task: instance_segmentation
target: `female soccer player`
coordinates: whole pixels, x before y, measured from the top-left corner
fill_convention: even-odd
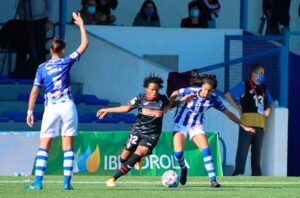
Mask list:
[[[180,183],[185,186],[187,175],[187,169],[183,154],[184,145],[187,134],[189,134],[190,139],[194,142],[201,151],[202,155],[204,158],[204,164],[209,176],[212,188],[219,188],[220,186],[216,179],[216,174],[211,153],[208,144],[207,138],[203,129],[204,123],[204,114],[209,108],[213,107],[223,112],[226,116],[245,130],[249,132],[255,132],[253,128],[242,125],[240,121],[233,113],[226,109],[219,97],[212,93],[217,86],[217,80],[215,75],[204,74],[197,79],[193,83],[195,86],[180,89],[172,93],[170,97],[169,107],[171,107],[177,96],[182,96],[193,94],[194,98],[180,105],[176,111],[173,128],[173,138],[174,154],[175,158],[178,162],[181,169]]]
[[[50,50],[51,55],[51,59],[38,67],[33,87],[30,94],[27,116],[27,123],[31,128],[34,123],[33,111],[37,95],[41,87],[45,86],[45,107],[40,134],[40,143],[36,158],[35,171],[36,181],[32,184],[24,188],[28,190],[41,190],[44,173],[47,164],[48,152],[55,137],[59,136],[59,131],[61,131],[62,139],[62,145],[64,153],[64,190],[73,190],[70,182],[72,174],[74,158],[73,143],[73,138],[77,133],[77,129],[78,121],[76,108],[71,96],[70,81],[70,69],[74,62],[79,60],[80,55],[83,54],[86,49],[88,44],[88,40],[83,21],[80,14],[73,13],[74,23],[79,26],[81,37],[81,43],[77,50],[67,57],[63,57],[65,50],[65,45],[64,41],[58,38],[53,39]]]
[[[134,167],[135,163],[140,161],[142,158],[151,153],[158,141],[161,133],[162,127],[162,123],[163,115],[167,106],[169,101],[165,95],[159,94],[159,90],[162,88],[163,80],[159,77],[152,74],[144,79],[144,87],[147,93],[142,93],[130,100],[127,106],[123,106],[112,108],[101,109],[97,111],[97,116],[100,120],[108,113],[115,113],[128,112],[136,108],[138,109],[138,114],[137,119],[135,123],[132,128],[128,141],[121,155],[121,159],[120,160],[122,164],[118,172],[113,175],[113,177],[106,182],[107,186],[112,187],[116,186],[116,180],[120,177],[124,175],[128,172]],[[179,101],[175,101],[174,105],[178,105],[179,103],[187,100],[192,95],[188,95]]]

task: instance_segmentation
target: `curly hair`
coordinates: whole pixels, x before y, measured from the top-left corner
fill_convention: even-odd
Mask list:
[[[144,78],[144,82],[143,84],[144,88],[147,88],[148,87],[150,83],[154,83],[158,85],[159,89],[163,88],[163,85],[161,85],[165,82],[164,81],[160,76],[155,74],[156,73],[151,73],[148,77]]]
[[[203,74],[201,75],[200,75],[196,77],[194,77],[191,81],[191,85],[194,86],[201,86],[206,83],[210,85],[211,85],[215,90],[218,84],[217,80],[216,75],[212,74]]]

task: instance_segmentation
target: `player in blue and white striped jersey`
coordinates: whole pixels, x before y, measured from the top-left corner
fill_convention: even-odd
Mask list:
[[[186,184],[187,170],[183,154],[183,150],[187,134],[189,134],[189,138],[195,143],[200,150],[204,159],[204,164],[211,182],[211,186],[218,189],[220,186],[216,179],[216,174],[212,156],[209,148],[207,138],[203,129],[204,123],[204,115],[207,110],[213,107],[222,112],[230,119],[249,132],[254,133],[255,131],[253,128],[242,125],[239,119],[223,105],[222,101],[217,95],[213,93],[217,86],[217,80],[215,75],[204,74],[198,78],[197,77],[193,83],[195,86],[183,88],[173,92],[170,97],[169,108],[178,96],[183,97],[187,95],[194,94],[194,97],[190,100],[182,104],[178,107],[174,118],[173,133],[174,157],[178,162],[181,169],[180,183],[184,185]]]
[[[79,14],[73,13],[74,23],[79,26],[81,37],[81,43],[77,50],[67,57],[63,57],[65,50],[65,42],[58,38],[54,38],[51,44],[50,52],[51,56],[50,60],[40,65],[37,71],[33,87],[31,91],[28,106],[27,119],[27,123],[31,128],[34,123],[33,111],[37,95],[38,95],[40,88],[45,87],[45,107],[40,134],[40,143],[36,158],[35,171],[36,181],[32,184],[24,188],[27,190],[41,190],[44,173],[47,165],[48,157],[48,152],[51,146],[53,139],[58,136],[60,131],[62,136],[62,147],[64,151],[64,160],[63,164],[64,168],[64,190],[72,190],[71,181],[74,160],[73,139],[77,132],[78,118],[76,108],[71,96],[70,81],[70,70],[74,62],[78,60],[81,54],[83,54],[86,49],[88,44],[88,40],[83,21]]]

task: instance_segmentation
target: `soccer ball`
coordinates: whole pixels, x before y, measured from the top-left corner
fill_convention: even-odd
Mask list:
[[[162,184],[166,187],[172,188],[176,188],[178,186],[179,182],[179,177],[177,173],[173,170],[169,170],[165,172],[162,176],[161,180]]]

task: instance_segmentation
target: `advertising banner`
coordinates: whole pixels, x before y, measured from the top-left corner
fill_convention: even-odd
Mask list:
[[[79,132],[79,136],[75,137],[74,148],[75,154],[74,171],[74,175],[113,175],[120,167],[119,156],[124,147],[129,135],[128,131],[112,131],[108,132]],[[158,143],[154,149],[152,154],[146,157],[143,162],[142,170],[138,170],[134,169],[127,174],[130,175],[156,176],[161,175],[167,170],[171,169],[175,170],[180,169],[176,161],[173,156],[173,149],[172,132],[163,132]],[[199,149],[187,137],[184,154],[189,170],[188,174],[192,176],[203,176],[207,174],[203,164],[203,158]],[[46,174],[61,175],[63,174],[63,155],[61,143],[61,138],[56,138],[49,153],[48,161],[48,165],[46,170]],[[207,135],[209,146],[213,155],[218,177],[223,175],[218,133],[210,132]]]

